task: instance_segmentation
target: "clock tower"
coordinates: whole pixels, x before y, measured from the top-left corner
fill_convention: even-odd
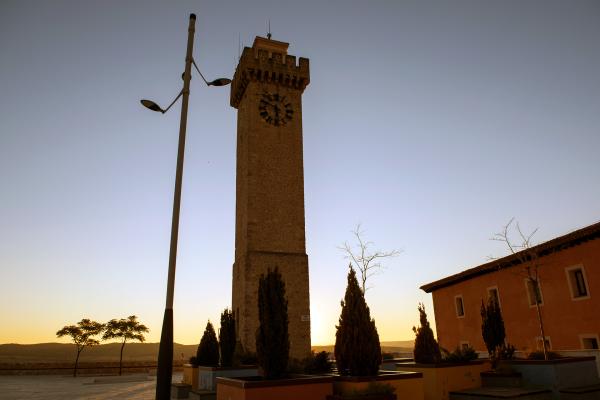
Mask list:
[[[251,48],[244,48],[232,82],[230,103],[237,111],[236,222],[235,247],[235,259],[233,267],[232,305],[236,320],[237,335],[245,350],[255,352],[255,336],[258,325],[258,284],[260,275],[277,266],[285,282],[288,307],[290,346],[290,357],[301,359],[310,354],[310,317],[308,260],[305,244],[305,227],[301,96],[309,81],[309,59],[287,55],[288,43],[256,37]]]

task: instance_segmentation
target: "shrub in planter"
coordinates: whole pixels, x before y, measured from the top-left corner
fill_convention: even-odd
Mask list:
[[[515,354],[516,348],[511,344],[506,344],[500,348],[498,355],[501,360],[511,360],[515,358]]]
[[[277,268],[262,275],[259,280],[258,298],[259,316],[259,325],[256,335],[256,346],[258,362],[263,377],[270,379],[276,379],[282,377],[285,373],[289,358],[289,349],[288,318],[287,301],[285,291],[285,285]]]
[[[491,360],[494,367],[498,358],[498,353],[505,343],[505,337],[506,337],[504,324],[499,304],[494,297],[490,297],[486,306],[482,299],[481,306],[481,312],[482,323],[481,328],[482,332],[482,336],[489,354]]]
[[[323,374],[331,372],[332,368],[331,363],[329,359],[329,353],[325,351],[323,351],[316,353],[312,352],[310,356],[305,359],[303,363],[303,372],[309,374]]]
[[[219,342],[221,362],[221,367],[231,367],[233,364],[234,353],[236,346],[236,342],[235,319],[232,311],[226,308],[221,314],[219,336]]]
[[[336,339],[334,351],[339,375],[364,376],[377,375],[382,360],[380,342],[374,320],[370,316],[370,311],[366,303],[363,293],[358,284],[354,270],[351,266],[347,279],[347,286],[344,299],[341,303],[342,309],[338,324],[336,328]]]
[[[413,327],[413,331],[416,335],[413,353],[415,362],[418,363],[433,364],[441,362],[441,355],[440,348],[434,337],[434,335],[427,318],[424,305],[419,302],[418,309],[420,316],[420,328]]]
[[[213,326],[209,321],[206,327],[197,350],[196,359],[197,365],[206,366],[217,367],[219,363],[219,347],[216,336]]]
[[[471,347],[469,346],[465,348],[458,347],[452,352],[442,348],[443,358],[442,362],[455,363],[463,363],[478,359],[478,353]]]

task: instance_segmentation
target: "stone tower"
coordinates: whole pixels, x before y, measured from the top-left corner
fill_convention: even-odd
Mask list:
[[[302,115],[301,95],[309,82],[309,60],[301,57],[296,64],[296,57],[287,54],[288,43],[256,37],[252,48],[244,47],[231,87],[230,105],[237,109],[236,223],[235,260],[233,267],[232,304],[236,319],[238,337],[246,350],[255,351],[255,336],[258,325],[258,278],[269,269],[278,268],[285,282],[288,305],[290,344],[290,357],[302,359],[310,353],[310,318],[308,260],[305,245]]]

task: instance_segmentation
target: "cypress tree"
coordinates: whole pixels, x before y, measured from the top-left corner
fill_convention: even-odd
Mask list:
[[[482,336],[494,367],[498,357],[499,351],[504,345],[506,334],[503,319],[499,305],[495,298],[490,296],[487,306],[487,308],[482,299],[481,306],[481,311],[482,323],[481,327],[482,331]]]
[[[272,271],[269,269],[266,275],[262,274],[259,280],[258,300],[259,314],[259,325],[256,335],[256,347],[258,362],[262,375],[268,379],[276,379],[283,376],[288,364],[290,347],[288,329],[288,307],[285,291],[285,285],[277,268]]]
[[[221,314],[219,336],[219,342],[221,358],[221,367],[231,367],[233,363],[233,359],[236,343],[236,332],[234,315],[232,311],[226,308]]]
[[[377,375],[382,358],[378,333],[374,321],[370,316],[370,310],[366,303],[363,293],[358,284],[354,270],[351,266],[347,279],[347,286],[344,299],[341,303],[342,310],[336,330],[336,339],[334,351],[339,375],[364,376],[370,376]]]
[[[430,364],[441,362],[441,354],[439,346],[435,338],[427,318],[424,305],[419,302],[418,309],[420,316],[420,328],[413,327],[413,331],[416,335],[413,353],[415,362]]]
[[[217,367],[219,362],[219,347],[216,336],[214,328],[209,320],[206,327],[197,350],[196,361],[198,365],[205,366]]]

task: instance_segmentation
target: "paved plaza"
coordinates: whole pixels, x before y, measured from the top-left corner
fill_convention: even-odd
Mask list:
[[[49,375],[27,376],[0,376],[0,400],[29,400],[74,399],[109,400],[124,399],[147,400],[154,399],[156,381],[156,377],[145,374],[124,375],[119,382],[119,377],[77,377]],[[173,375],[173,382],[180,382],[182,377],[180,372]]]

